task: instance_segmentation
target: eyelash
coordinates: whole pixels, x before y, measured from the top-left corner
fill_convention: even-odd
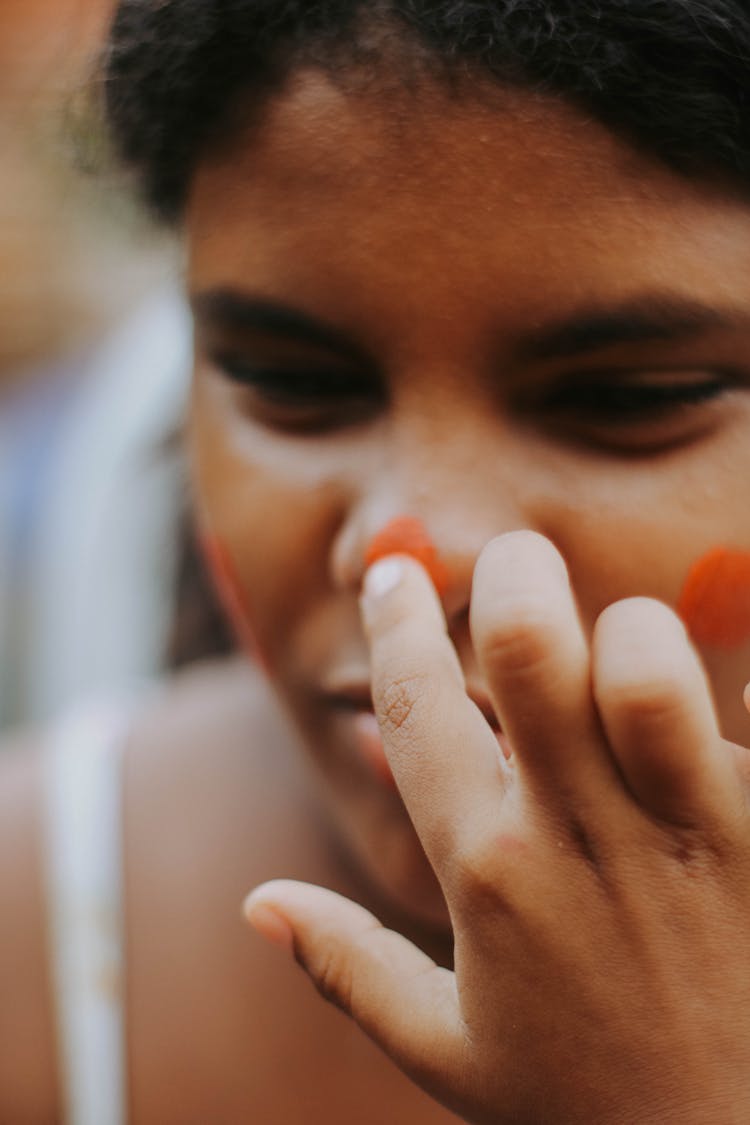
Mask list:
[[[215,361],[216,365],[232,382],[258,390],[265,395],[282,399],[290,398],[316,400],[336,397],[342,394],[355,393],[357,389],[350,374],[334,372],[329,369],[301,369],[266,368],[250,364],[228,357],[218,356]]]
[[[261,421],[282,429],[315,432],[354,423],[375,410],[384,398],[384,393],[374,378],[343,370],[266,367],[241,361],[231,356],[221,355],[214,358],[214,364],[229,381],[252,396],[251,408]]]
[[[550,396],[548,408],[568,414],[579,414],[590,419],[596,417],[614,424],[631,424],[647,417],[660,417],[675,408],[697,406],[715,399],[728,389],[731,380],[720,374],[711,374],[705,378],[670,382],[641,382],[622,380],[618,382],[610,376],[561,387]]]
[[[657,444],[664,427],[720,397],[736,382],[728,372],[695,372],[655,374],[650,382],[634,373],[602,371],[580,378],[563,378],[532,400],[519,405],[524,414],[549,417],[573,432],[592,432],[620,434],[625,442],[636,427],[645,428],[645,441],[655,426],[660,430],[655,436]],[[269,367],[247,363],[230,355],[217,355],[213,362],[226,378],[252,396],[250,408],[261,423],[290,432],[311,433],[337,429],[362,421],[377,411],[385,401],[385,391],[374,377],[343,370]]]

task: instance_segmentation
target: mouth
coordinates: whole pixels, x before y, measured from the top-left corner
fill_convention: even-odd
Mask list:
[[[374,777],[388,788],[395,790],[396,786],[387,758],[379,725],[375,715],[370,684],[365,678],[354,681],[339,681],[323,691],[326,703],[339,713],[349,729],[351,740],[360,759]],[[501,726],[488,696],[473,686],[467,686],[466,693],[492,730],[504,757],[508,760],[510,753]]]

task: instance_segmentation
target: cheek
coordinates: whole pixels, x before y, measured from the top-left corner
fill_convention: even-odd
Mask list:
[[[325,494],[305,481],[306,465],[295,475],[285,474],[269,457],[263,458],[263,445],[232,440],[233,422],[205,394],[201,396],[201,408],[193,413],[191,432],[192,467],[197,511],[205,556],[226,613],[243,647],[274,676],[279,676],[294,640],[294,635],[312,600],[320,593],[321,582],[327,572],[328,531],[332,518]]]
[[[691,568],[684,585],[678,605],[678,611],[695,642],[702,646],[728,650],[737,649],[750,639],[750,552],[718,546],[699,559]]]
[[[258,642],[249,602],[237,572],[233,558],[227,545],[215,535],[204,528],[199,530],[199,541],[202,554],[223,610],[242,649],[251,660],[259,665],[266,673],[270,672],[269,663]]]
[[[201,529],[200,538],[204,556],[224,611],[243,650],[270,675],[277,671],[279,653],[287,645],[304,597],[305,553],[297,538],[304,531],[286,497],[267,507],[263,498],[278,495],[258,479],[250,490],[234,487],[222,490],[216,503],[211,504],[211,491],[207,492],[205,508],[200,519]]]

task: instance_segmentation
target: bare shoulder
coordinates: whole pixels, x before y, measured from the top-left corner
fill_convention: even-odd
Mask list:
[[[227,666],[196,670],[173,684],[139,724],[128,751],[125,814],[127,848],[128,1000],[130,1100],[134,1119],[147,1125],[201,1125],[205,1121],[297,1123],[360,1121],[365,1125],[386,1120],[435,1123],[446,1120],[341,1013],[322,1003],[296,966],[252,934],[240,915],[243,897],[261,880],[281,876],[328,884],[347,891],[315,786],[310,782],[303,753],[267,687],[247,668]]]
[[[233,898],[236,911],[255,877],[260,878],[277,863],[292,862],[292,855],[308,852],[299,840],[308,824],[311,838],[317,837],[308,776],[293,733],[267,685],[252,668],[238,661],[224,661],[184,673],[167,687],[140,718],[127,751],[124,798],[129,898],[146,906],[145,893],[149,887],[149,906],[163,915],[167,902],[174,907],[197,893]]]
[[[42,736],[20,735],[0,743],[0,997],[0,1044],[0,1120],[24,1123],[56,1121],[56,1087],[53,1026],[47,948],[42,843],[43,787]]]
[[[305,771],[300,772],[296,737],[263,679],[247,663],[234,659],[199,666],[178,676],[157,696],[138,723],[128,750],[126,773],[126,816],[135,839],[146,840],[153,825],[158,825],[162,847],[168,851],[167,824],[179,837],[188,826],[193,840],[204,830],[222,835],[245,824],[252,833],[252,824],[265,817],[274,801],[292,802],[303,799]]]
[[[151,757],[157,744],[161,763],[166,764],[173,754],[184,764],[186,757],[202,759],[207,741],[231,751],[238,751],[244,761],[258,757],[253,752],[259,741],[270,733],[280,736],[284,721],[268,687],[255,668],[239,658],[228,658],[194,666],[169,680],[153,698],[139,723],[133,752],[138,753],[140,747]]]
[[[241,899],[266,869],[275,870],[272,855],[289,836],[272,830],[284,808],[297,811],[285,819],[302,829],[304,796],[294,762],[293,737],[266,686],[247,665],[229,661],[192,669],[164,685],[151,701],[136,710],[124,760],[125,891],[129,982],[127,1004],[134,1098],[140,1108],[144,1078],[147,1106],[165,1107],[165,1116],[150,1110],[143,1120],[169,1120],[177,1070],[194,1065],[198,1077],[226,1051],[227,1036],[245,1016],[240,982],[256,975],[256,964],[248,954],[248,933],[240,918]],[[45,732],[31,732],[0,741],[0,1119],[20,1125],[50,1125],[60,1118],[44,872]],[[177,1047],[185,1042],[184,1029],[198,1012],[207,1032],[186,1043],[187,1058]]]
[[[131,1102],[135,1120],[166,1122],[268,1120],[258,1105],[266,1059],[272,1043],[261,997],[275,986],[278,960],[254,941],[241,916],[241,903],[254,884],[271,875],[319,874],[321,868],[319,835],[307,798],[294,738],[264,684],[245,666],[227,664],[183,673],[149,709],[138,724],[126,756],[125,802],[126,880]],[[221,1109],[217,1104],[217,1091],[222,1091]]]

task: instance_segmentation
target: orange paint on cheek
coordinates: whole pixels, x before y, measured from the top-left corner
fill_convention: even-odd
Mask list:
[[[731,649],[739,646],[750,639],[750,552],[722,547],[717,547],[696,562],[689,572],[678,605],[678,611],[694,640],[699,644],[711,647]]]
[[[222,607],[242,648],[249,658],[255,662],[267,672],[269,671],[268,663],[260,650],[250,622],[251,617],[248,605],[231,556],[225,545],[214,535],[203,533],[200,537],[201,550]]]
[[[389,555],[404,554],[416,559],[427,571],[439,595],[446,593],[448,585],[448,574],[447,569],[439,556],[438,550],[422,522],[415,518],[403,516],[392,519],[373,539],[366,550],[365,563],[368,568],[377,561]]]

